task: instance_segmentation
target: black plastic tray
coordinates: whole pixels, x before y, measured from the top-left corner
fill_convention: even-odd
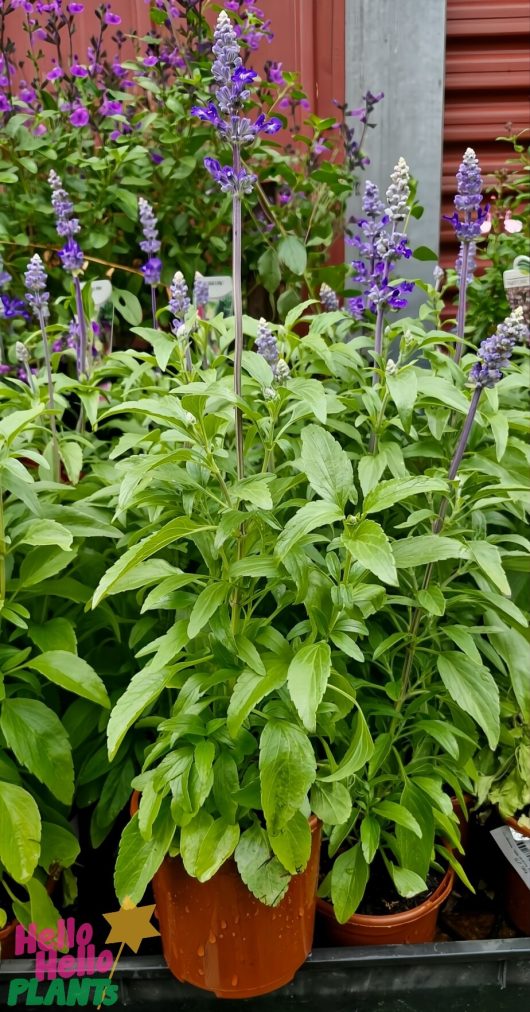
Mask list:
[[[530,938],[444,943],[366,948],[315,949],[290,985],[265,997],[243,1001],[226,1000],[221,1003],[208,993],[179,983],[172,977],[161,956],[143,956],[121,959],[115,977],[120,987],[118,1002],[112,1007],[133,1012],[204,1012],[215,1006],[228,1011],[244,1007],[268,1007],[277,1012],[286,1012],[294,1007],[316,1012],[527,1012],[530,1008]],[[6,1008],[9,983],[13,977],[33,976],[33,960],[17,959],[0,963],[0,1009]]]

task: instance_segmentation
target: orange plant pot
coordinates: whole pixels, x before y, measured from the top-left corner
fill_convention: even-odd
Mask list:
[[[170,970],[177,979],[215,993],[218,998],[250,998],[269,993],[290,982],[312,949],[319,863],[321,825],[315,817],[311,817],[312,845],[310,859],[304,872],[292,878],[286,896],[276,908],[267,907],[252,895],[242,881],[233,860],[227,861],[209,881],[202,884],[187,874],[180,858],[166,858],[152,881],[164,956]],[[138,798],[135,794],[131,806],[132,815],[138,808]]]
[[[317,900],[317,915],[325,938],[328,943],[339,946],[373,945],[430,942],[434,940],[439,909],[451,893],[454,879],[454,871],[450,868],[435,891],[424,901],[413,909],[390,915],[371,915],[355,914],[343,925],[336,920],[331,904],[321,899]]]
[[[525,884],[513,866],[506,860],[505,893],[505,909],[511,921],[525,936],[530,936],[530,890]],[[512,818],[506,818],[506,823],[512,828],[525,837],[530,838],[530,830],[520,825]]]

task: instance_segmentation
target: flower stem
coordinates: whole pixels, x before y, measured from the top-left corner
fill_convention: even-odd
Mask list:
[[[233,196],[232,209],[232,275],[235,339],[234,362],[234,391],[237,397],[241,397],[241,375],[243,344],[242,295],[241,269],[242,251],[242,229],[241,196],[237,191]],[[235,427],[237,471],[238,479],[242,481],[244,474],[243,432],[241,409],[236,405],[235,412]],[[232,148],[233,154],[233,167],[235,176],[237,180],[241,167],[239,144],[234,144]]]
[[[80,337],[78,357],[78,378],[85,377],[89,373],[88,362],[88,352],[87,331],[82,296],[82,291],[79,276],[75,275],[73,277]]]
[[[53,412],[55,407],[51,365],[45,320],[42,310],[39,309],[38,316],[42,336],[48,389],[48,406],[51,412],[50,419],[50,425],[52,436],[52,468],[53,478],[56,483],[60,480],[60,458],[55,416]]]
[[[454,453],[447,476],[449,481],[454,480],[463,457],[476,414],[483,387],[478,384],[474,391],[473,395],[457,446]],[[416,647],[416,639],[423,611],[421,607],[417,606],[412,615],[408,631],[409,644],[405,657],[400,695],[396,705],[397,712],[401,709],[407,693]],[[441,502],[437,516],[432,525],[432,533],[437,534],[441,533],[449,502],[445,495]],[[426,590],[429,586],[432,575],[434,564],[430,563],[427,567],[423,577],[421,589]]]
[[[454,361],[458,364],[462,357],[464,346],[463,340],[464,336],[467,306],[468,269],[469,255],[469,242],[464,240],[462,243],[462,250],[459,293],[459,299],[457,315],[456,331],[457,341],[455,346]]]
[[[157,307],[156,286],[152,285],[151,288],[151,302],[152,310],[153,328],[158,329],[157,311]]]

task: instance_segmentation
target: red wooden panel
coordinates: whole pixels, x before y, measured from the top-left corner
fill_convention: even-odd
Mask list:
[[[486,193],[491,185],[493,173],[501,168],[512,153],[510,145],[497,142],[496,137],[520,131],[530,126],[530,5],[527,0],[448,0],[447,19],[445,109],[443,169],[443,214],[452,214],[456,172],[466,146],[474,147],[482,166]],[[443,263],[451,266],[457,254],[457,246],[451,226],[444,223],[441,232],[441,250]]]

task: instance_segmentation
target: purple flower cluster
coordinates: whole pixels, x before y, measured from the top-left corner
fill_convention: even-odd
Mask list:
[[[507,368],[515,344],[522,344],[528,339],[529,330],[524,322],[522,307],[518,307],[498,327],[494,335],[482,341],[477,352],[478,361],[474,364],[470,372],[470,379],[478,388],[493,387],[502,377],[502,371]]]
[[[462,281],[462,270],[465,258],[466,260],[466,277],[465,282],[468,286],[472,282],[476,265],[476,243],[473,239],[468,245],[467,259],[464,256],[464,243],[461,241],[459,254],[455,262],[455,268],[458,284],[461,285]]]
[[[273,371],[279,360],[279,353],[277,341],[265,319],[260,317],[258,326],[255,349],[265,360],[270,365]]]
[[[173,318],[172,323],[173,332],[177,335],[180,328],[183,324],[187,313],[191,306],[187,285],[182,272],[177,271],[174,276],[170,288],[170,299],[168,304],[168,308]]]
[[[362,287],[362,294],[348,301],[348,308],[355,318],[360,319],[366,310],[376,313],[386,308],[397,310],[407,306],[407,299],[402,297],[414,289],[414,283],[407,281],[390,283],[390,275],[399,259],[409,259],[412,253],[405,233],[397,231],[396,224],[405,217],[409,193],[409,170],[404,160],[400,159],[394,170],[386,196],[386,204],[381,200],[378,187],[370,181],[366,181],[362,203],[363,216],[358,220],[358,235],[347,241],[358,249],[359,257],[352,262],[355,283]]]
[[[456,176],[458,191],[454,198],[455,212],[452,216],[445,216],[445,220],[449,221],[453,226],[457,237],[461,242],[470,242],[480,237],[482,224],[486,218],[487,208],[481,208],[482,196],[481,190],[483,182],[479,163],[473,148],[467,148]]]
[[[139,216],[144,238],[139,244],[141,249],[148,255],[148,259],[141,269],[147,284],[154,286],[160,282],[162,263],[157,254],[161,248],[161,244],[158,233],[158,223],[152,207],[146,199],[140,197],[138,202],[139,210]]]
[[[51,170],[48,177],[48,181],[52,191],[52,206],[55,214],[57,234],[66,240],[65,246],[59,252],[63,268],[71,273],[75,274],[82,270],[84,261],[84,255],[74,236],[80,231],[80,222],[74,215],[74,206],[67,192],[63,187],[62,181],[55,171]]]
[[[326,283],[322,283],[319,292],[321,304],[326,311],[334,311],[340,308],[338,296],[330,286]]]
[[[193,295],[194,304],[197,309],[203,309],[208,305],[209,297],[209,284],[207,279],[200,272],[195,271]]]
[[[235,32],[238,39],[253,51],[257,50],[264,38],[270,43],[274,37],[270,27],[271,23],[270,19],[266,20],[264,12],[253,0],[225,0],[225,9],[234,12],[240,17],[242,23],[235,26]]]
[[[43,263],[39,255],[35,253],[27,267],[25,274],[26,299],[37,319],[44,321],[48,318],[49,314],[48,302],[49,300],[49,294],[46,289],[47,281]]]
[[[267,119],[262,113],[253,124],[248,117],[240,116],[242,105],[251,96],[248,87],[256,76],[256,72],[243,66],[237,35],[224,9],[219,15],[215,29],[213,51],[215,59],[212,65],[212,72],[215,82],[215,92],[216,102],[211,102],[205,107],[192,107],[192,114],[201,120],[212,124],[218,131],[223,139],[231,144],[238,163],[240,147],[251,142],[261,133],[275,134],[281,127],[281,121],[275,118]],[[238,166],[230,167],[222,166],[216,159],[208,158],[203,162],[208,171],[224,192],[236,194],[249,193],[256,178]]]

